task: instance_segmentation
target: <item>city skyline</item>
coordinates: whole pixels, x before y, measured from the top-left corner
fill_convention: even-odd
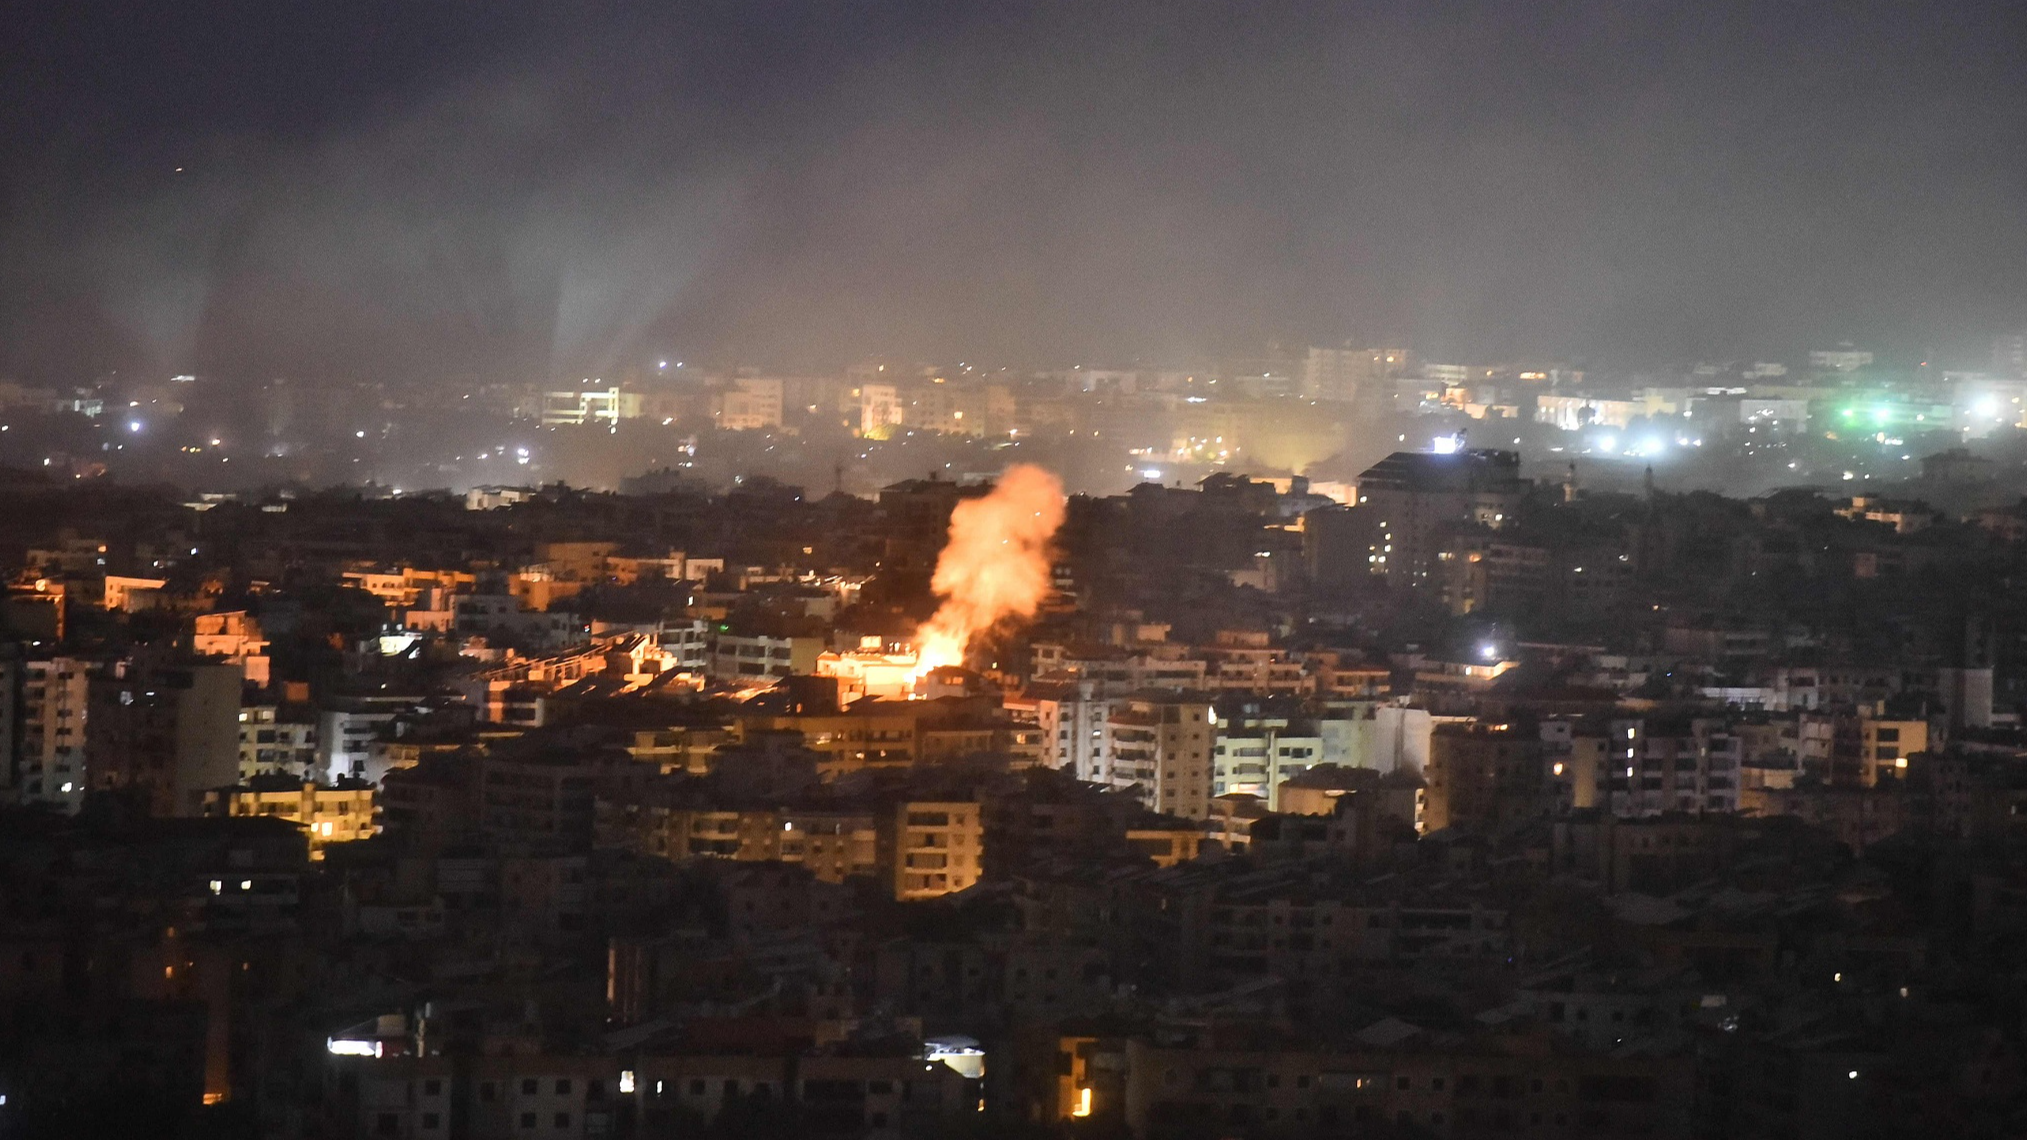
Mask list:
[[[1845,1140],[2027,1136],[2027,157],[2027,10],[2017,3],[1273,2],[810,0],[25,3],[0,35],[0,1140]]]

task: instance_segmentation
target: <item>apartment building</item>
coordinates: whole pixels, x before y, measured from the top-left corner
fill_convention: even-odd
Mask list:
[[[1216,711],[1209,701],[1166,694],[1145,694],[1116,700],[1108,714],[1105,731],[1106,750],[1111,760],[1111,786],[1131,789],[1148,809],[1189,819],[1208,819],[1215,769],[1213,755]]]
[[[901,802],[878,818],[876,857],[879,874],[897,900],[906,901],[934,898],[973,886],[981,877],[984,848],[982,805],[977,802]]]

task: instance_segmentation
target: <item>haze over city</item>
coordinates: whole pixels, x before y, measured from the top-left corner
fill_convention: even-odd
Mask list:
[[[241,1140],[1774,1140],[2027,1135],[2027,286],[2027,15],[2015,4],[921,2],[30,4],[0,34],[0,1138]]]
[[[2020,210],[2023,60],[2012,6],[1963,3],[1913,21],[1891,8],[1832,5],[1339,5],[758,3],[583,10],[575,6],[184,6],[159,10],[32,3],[18,12],[0,72],[6,213],[0,227],[0,373],[38,382],[84,382],[108,372],[431,383],[462,377],[543,384],[672,354],[795,372],[838,367],[869,354],[1035,368],[1257,355],[1269,343],[1399,342],[1437,359],[1573,358],[1627,366],[1786,355],[1855,338],[1893,358],[1973,361],[2027,309]]]

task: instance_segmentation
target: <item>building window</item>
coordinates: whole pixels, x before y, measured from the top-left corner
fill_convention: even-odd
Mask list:
[[[529,1078],[522,1081],[521,1090],[523,1095],[536,1095],[539,1090],[539,1084],[537,1080],[533,1078]]]
[[[537,1120],[536,1114],[532,1112],[525,1112],[520,1115],[519,1126],[524,1129],[535,1129]]]
[[[557,1129],[566,1129],[570,1127],[571,1117],[569,1113],[565,1112],[559,1112],[554,1115],[554,1127]]]
[[[429,1079],[424,1082],[423,1091],[426,1096],[436,1096],[441,1095],[442,1087],[442,1083],[440,1079]]]
[[[425,1130],[434,1130],[440,1127],[440,1116],[436,1113],[423,1113],[421,1127]]]
[[[397,1136],[399,1132],[399,1118],[397,1114],[389,1113],[382,1113],[377,1115],[375,1127],[375,1134],[381,1136]]]
[[[568,1095],[571,1091],[571,1082],[567,1079],[558,1079],[555,1083],[555,1093],[562,1095]]]

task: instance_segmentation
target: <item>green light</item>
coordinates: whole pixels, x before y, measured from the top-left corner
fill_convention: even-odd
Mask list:
[[[1853,418],[1856,414],[1854,409],[1846,408],[1842,414],[1846,419]]]
[[[1874,410],[1873,416],[1875,423],[1883,425],[1889,422],[1891,417],[1891,412],[1889,408],[1883,407],[1879,407]]]

